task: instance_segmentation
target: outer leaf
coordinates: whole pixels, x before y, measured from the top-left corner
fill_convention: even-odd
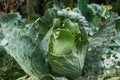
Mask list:
[[[98,5],[93,3],[94,4],[89,4],[88,6],[89,10],[93,13],[92,14],[96,16],[101,14],[102,12],[101,6]]]
[[[42,16],[38,22],[39,22],[39,25],[37,26],[37,30],[39,30],[40,34],[39,35],[42,41],[43,38],[49,30],[53,25],[53,19],[56,18],[57,14],[56,13],[58,12],[54,9],[49,9],[45,12],[44,16]]]
[[[20,16],[18,14],[14,13],[13,14],[9,14],[7,17],[8,17],[8,16],[14,18],[12,17],[13,15],[15,19],[11,19],[13,20],[13,23],[10,22],[12,21],[7,21],[3,20],[1,24],[2,26],[2,30],[6,40],[9,42],[4,46],[7,51],[11,56],[15,58],[17,62],[18,62],[25,72],[32,76],[41,77],[41,75],[45,74],[49,72],[49,67],[45,61],[44,55],[41,51],[39,47],[36,43],[35,41],[39,40],[37,36],[34,36],[28,33],[32,32],[32,34],[36,35],[37,30],[31,27],[34,27],[29,24],[25,24],[27,25],[24,27],[16,23],[20,22],[19,21],[18,18],[15,22],[16,16]]]
[[[109,24],[108,22],[106,26],[105,24],[105,26],[100,28],[98,32],[94,35],[90,41],[90,45],[91,47],[95,47],[104,45],[113,39],[113,37],[115,34],[115,26],[113,22],[109,22]]]

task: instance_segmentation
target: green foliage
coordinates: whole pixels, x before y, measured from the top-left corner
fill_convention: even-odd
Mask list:
[[[79,8],[74,8],[72,11],[70,8],[62,9],[62,11],[59,7],[55,6],[54,7],[47,10],[43,16],[39,18],[35,21],[28,22],[27,20],[22,18],[19,13],[10,13],[1,19],[0,18],[1,34],[1,45],[4,47],[8,54],[10,54],[18,63],[27,74],[31,76],[27,79],[32,79],[34,80],[41,79],[46,79],[51,78],[49,79],[57,80],[59,76],[60,78],[58,79],[62,80],[61,76],[70,79],[75,79],[79,77],[81,74],[82,78],[82,79],[86,79],[90,76],[94,76],[93,79],[99,79],[99,76],[102,76],[102,78],[110,76],[113,76],[109,74],[116,74],[117,71],[113,69],[117,69],[119,70],[119,46],[120,45],[119,28],[120,19],[119,19],[117,14],[113,12],[110,11],[109,6],[103,6],[105,5],[100,6],[96,4],[91,4],[87,5],[85,1],[82,1],[82,6],[80,1],[79,4]],[[109,64],[105,62],[109,60],[112,64],[113,62],[113,65],[109,65]],[[112,68],[113,72],[107,73],[107,70],[109,70]],[[89,16],[85,14],[90,13]],[[114,67],[114,66],[118,66],[118,67]]]

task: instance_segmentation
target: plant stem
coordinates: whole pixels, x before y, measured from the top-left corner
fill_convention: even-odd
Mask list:
[[[29,9],[30,11],[29,6],[29,0],[26,0],[26,3],[27,7],[26,5],[27,9],[27,16],[29,22],[30,20],[30,16],[29,12],[30,14]]]

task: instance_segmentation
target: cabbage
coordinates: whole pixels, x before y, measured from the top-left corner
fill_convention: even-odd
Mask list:
[[[24,19],[17,13],[10,13],[4,17],[0,20],[1,27],[1,31],[3,34],[4,38],[2,38],[1,42],[2,46],[6,49],[7,53],[11,55],[19,64],[25,72],[31,76],[38,78],[42,78],[44,76],[42,75],[50,74],[56,76],[64,76],[68,78],[73,79],[79,77],[83,68],[87,47],[89,42],[87,39],[86,34],[83,33],[84,27],[85,26],[86,28],[87,23],[84,18],[80,13],[72,12],[73,14],[68,15],[65,19],[61,18],[66,16],[64,14],[62,15],[57,14],[60,12],[53,9],[48,9],[50,10],[47,10],[43,17],[39,18],[35,21],[31,22],[26,22],[28,21]],[[75,16],[79,16],[80,19],[76,19],[79,21],[75,21]],[[71,16],[75,15],[74,16],[74,17]],[[80,14],[78,15],[75,14]]]
[[[53,72],[55,73],[53,74],[56,74],[60,76],[65,76],[69,78],[75,78],[79,77],[81,72],[84,65],[84,61],[86,53],[88,42],[87,40],[83,35],[79,34],[76,36],[74,36],[70,30],[60,29],[61,30],[57,30],[54,34],[55,35],[56,32],[60,34],[56,35],[57,37],[54,36],[52,41],[51,40],[50,49],[47,56],[48,60],[49,63],[51,67]]]

